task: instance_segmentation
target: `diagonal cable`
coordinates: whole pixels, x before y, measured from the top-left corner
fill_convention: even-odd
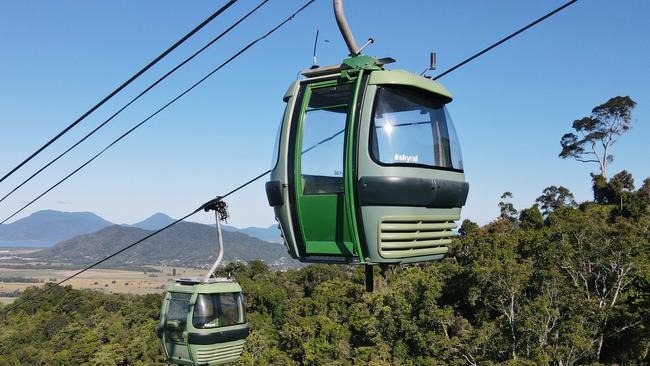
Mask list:
[[[232,194],[258,180],[268,174],[272,170],[267,170],[254,178],[242,184],[225,195],[209,201],[191,213],[161,229],[107,257],[59,282],[55,286],[51,286],[17,303],[11,305],[5,308],[0,311],[0,316],[6,316],[6,314],[18,307],[48,292],[52,289],[65,282],[109,259],[136,245],[150,237],[153,236],[187,218],[193,215],[199,211],[213,205],[215,201],[220,200]],[[563,9],[576,2],[578,0],[572,0],[564,5],[525,27],[496,43],[450,69],[437,76],[435,79],[439,78],[455,70],[506,41]],[[311,0],[290,17],[281,24],[285,23],[309,5],[316,0]],[[331,136],[304,151],[305,153],[326,141],[330,140],[335,136]],[[273,32],[278,26],[267,35]]]
[[[126,81],[110,93],[81,116],[61,131],[33,153],[11,170],[3,176],[0,180],[2,182],[23,166],[41,152],[78,124],[93,112],[114,96],[167,55],[219,15],[239,0],[230,0],[223,6],[184,36],[144,67],[137,72]]]
[[[46,288],[18,302],[4,308],[0,312],[0,317],[4,316],[13,310],[47,293],[58,286],[112,258],[135,246],[169,228],[192,216],[202,210],[207,210],[215,205],[215,203],[222,200],[258,180],[268,174],[271,170],[267,170],[225,194],[209,201],[205,203],[193,211],[165,226],[151,233],[131,244],[130,244],[102,259],[97,261],[90,265],[67,277],[53,285]]]
[[[536,25],[547,19],[578,1],[579,0],[571,0],[559,7],[541,17],[518,30],[475,54],[438,75],[433,78],[434,81],[452,72],[477,58],[495,48],[511,39]]]
[[[206,80],[215,73],[234,60],[257,43],[263,40],[282,27],[316,0],[310,0],[286,19],[269,31],[251,42],[209,73],[180,94],[161,107],[142,121],[124,133],[87,161],[45,191],[0,222],[0,225],[5,223],[41,198],[55,188],[84,168],[101,155],[124,138],[181,98]]]
[[[38,170],[6,194],[0,199],[0,203],[2,202],[11,195],[46,169],[95,133],[107,124],[123,111],[165,79],[216,42],[269,1],[270,0],[263,0],[260,4],[250,11],[236,22],[189,57],[168,72],[157,80],[122,107],[120,109],[74,144]]]

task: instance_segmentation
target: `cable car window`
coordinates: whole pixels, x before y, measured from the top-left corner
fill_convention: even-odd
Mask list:
[[[240,293],[216,293],[214,294],[199,294],[194,307],[194,311],[192,319],[193,326],[198,329],[214,328],[245,323],[243,303],[243,299]]]
[[[353,83],[312,89],[308,104],[303,119],[301,170],[304,194],[329,194],[343,192],[344,188],[343,176],[344,142],[344,133],[346,125],[348,112],[348,105],[351,101],[353,92]]]
[[[445,107],[437,100],[426,93],[410,89],[395,87],[381,87],[378,91],[372,123],[370,137],[371,155],[374,160],[382,164],[417,165],[422,165],[462,171],[462,158],[459,144],[452,121]]]
[[[191,294],[181,293],[171,293],[167,311],[165,328],[169,337],[180,342],[183,337],[183,333],[185,330],[187,321],[187,317],[190,303],[189,302]]]

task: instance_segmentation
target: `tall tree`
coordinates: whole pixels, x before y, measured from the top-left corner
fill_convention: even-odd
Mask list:
[[[555,186],[553,185],[544,189],[541,196],[538,197],[535,202],[539,204],[546,217],[549,213],[562,207],[576,207],[577,204],[572,193],[566,188],[562,186]]]
[[[538,204],[535,204],[531,207],[526,209],[522,209],[519,216],[520,226],[525,229],[538,229],[542,227],[544,222],[544,219]]]
[[[464,219],[459,229],[459,234],[462,236],[466,236],[470,234],[479,229],[479,225],[476,223],[468,219]]]
[[[634,179],[631,173],[625,170],[623,170],[612,177],[609,182],[613,189],[619,192],[624,192],[622,191],[630,192],[634,190]]]
[[[614,175],[608,182],[604,176],[592,174],[592,182],[595,202],[602,204],[622,205],[623,197],[630,194],[634,189],[634,179],[631,173],[624,170]]]
[[[638,193],[642,199],[646,202],[650,204],[650,178],[646,178],[643,183],[643,184],[640,189],[639,187]]]
[[[571,157],[580,162],[592,162],[598,164],[601,176],[606,176],[607,164],[613,161],[611,149],[621,135],[630,129],[632,111],[637,104],[628,96],[617,96],[594,108],[590,116],[574,121],[572,126],[576,133],[566,133],[561,140],[562,150],[558,156],[564,159]]]
[[[510,201],[514,195],[508,191],[503,193],[500,197],[503,201],[499,202],[498,206],[500,210],[500,218],[512,220],[516,220],[517,211],[514,206]]]

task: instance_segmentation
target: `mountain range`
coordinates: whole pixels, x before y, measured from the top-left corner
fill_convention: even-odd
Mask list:
[[[35,243],[46,247],[65,240],[71,239],[79,235],[89,234],[115,224],[91,212],[64,212],[52,210],[45,210],[36,212],[26,217],[9,224],[0,225],[0,246],[34,246]],[[275,224],[267,228],[249,227],[242,229],[227,225],[223,225],[224,230],[232,232],[240,232],[262,240],[278,243],[282,242],[279,231]],[[125,224],[120,226],[150,230],[157,230],[176,220],[163,213],[156,213],[141,221],[131,225]]]
[[[182,222],[146,240],[106,263],[112,265],[165,265],[199,267],[209,267],[216,260],[218,249],[214,227],[198,223]],[[113,225],[92,233],[81,235],[59,243],[52,247],[30,254],[29,257],[51,261],[62,261],[80,264],[93,262],[133,243],[151,233],[152,231],[129,226]],[[288,257],[286,248],[280,244],[266,242],[239,232],[223,231],[224,262],[239,261],[263,260],[272,266],[283,268],[299,265]]]
[[[280,231],[277,224],[270,226],[266,228],[254,227],[238,228],[226,225],[223,225],[223,229],[229,231],[236,232],[240,232],[246,234],[250,236],[255,237],[268,242],[277,243],[283,243],[283,240],[281,236]]]
[[[74,237],[78,235],[93,232],[112,225],[112,223],[91,212],[63,212],[51,210],[42,210],[34,213],[26,217],[9,224],[0,225],[0,240],[7,242],[31,242],[35,241],[50,245],[54,243]]]

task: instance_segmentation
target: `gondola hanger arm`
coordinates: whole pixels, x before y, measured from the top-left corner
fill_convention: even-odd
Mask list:
[[[209,271],[204,278],[204,282],[208,282],[222,261],[224,253],[223,239],[223,235],[221,225],[221,221],[224,220],[225,221],[229,216],[227,209],[227,205],[222,199],[222,197],[217,197],[203,205],[204,211],[209,211],[214,210],[215,212],[216,230],[217,240],[219,248],[219,253],[215,262]]]
[[[345,14],[343,4],[343,0],[333,0],[333,4],[336,21],[339,29],[342,35],[352,57],[357,56],[360,52],[360,50],[356,43],[355,39],[345,17]]]

